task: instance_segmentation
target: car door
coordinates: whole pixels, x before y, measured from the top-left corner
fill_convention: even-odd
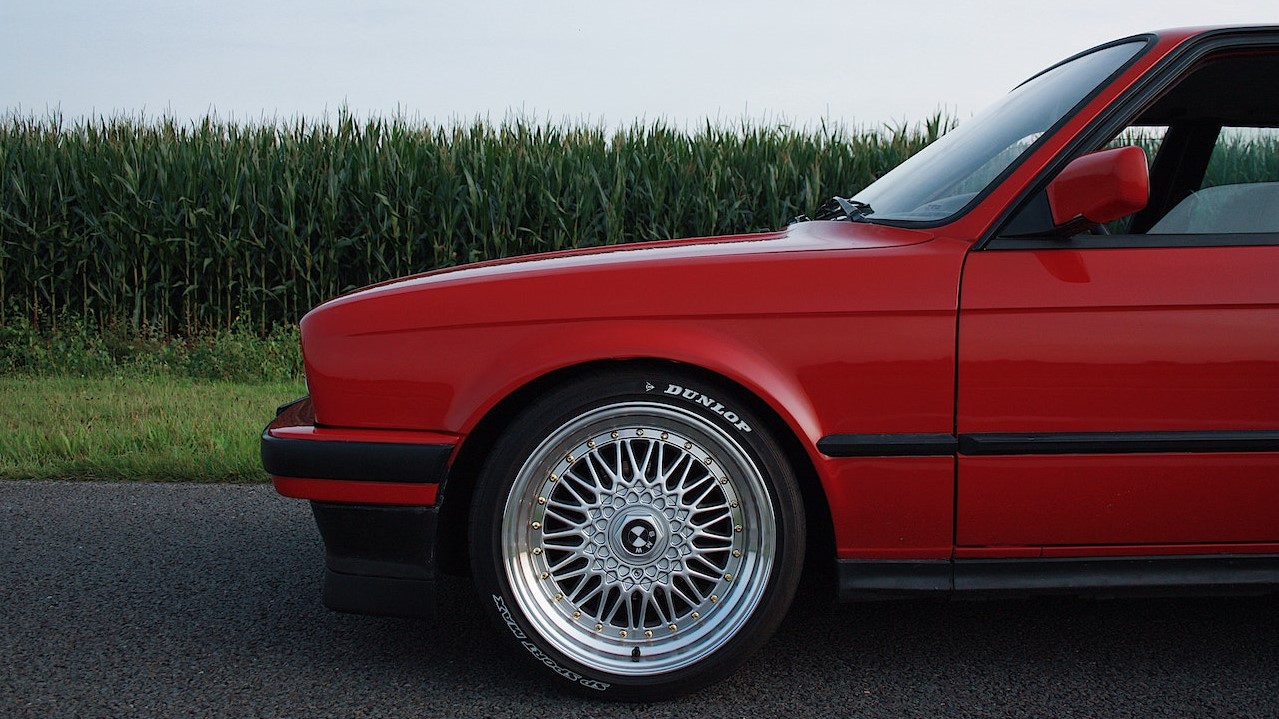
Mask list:
[[[1263,245],[1182,247],[1174,243],[1125,246],[1125,236],[1079,246],[978,251],[969,257],[964,274],[959,325],[957,546],[962,547],[1058,547],[1061,553],[1089,553],[1099,546],[1140,545],[1199,545],[1279,542],[1279,455],[1274,431],[1279,429],[1279,234]]]
[[[1241,94],[1273,91],[1276,57],[1253,54],[1233,63],[1201,63],[1180,86],[1150,107],[1134,124],[1163,125],[1146,138],[1162,146],[1152,169],[1151,205],[1117,234],[1087,234],[1071,238],[997,237],[968,256],[962,281],[958,338],[956,553],[957,558],[1275,552],[1279,547],[1279,175],[1279,134],[1262,126],[1279,124],[1279,117],[1258,117]],[[1222,170],[1232,150],[1239,157],[1240,131],[1261,133],[1251,149],[1252,165]],[[1234,113],[1243,128],[1222,127],[1222,116]],[[1240,85],[1212,89],[1238,75]]]

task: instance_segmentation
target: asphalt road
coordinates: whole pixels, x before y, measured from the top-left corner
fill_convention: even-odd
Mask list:
[[[437,622],[366,618],[329,612],[320,605],[321,546],[305,503],[278,498],[269,487],[187,485],[0,482],[0,716],[7,717],[379,717],[610,717],[614,716],[837,717],[1279,717],[1279,598],[1112,600],[1043,599],[1018,601],[847,605],[793,611],[775,639],[732,680],[683,700],[653,705],[603,704],[547,690],[512,657],[496,650],[497,636],[479,614],[464,582],[447,586],[447,610]]]

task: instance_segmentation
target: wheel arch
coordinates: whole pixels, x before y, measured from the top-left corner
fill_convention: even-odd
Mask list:
[[[722,373],[694,364],[658,358],[643,357],[589,361],[559,368],[532,379],[509,393],[485,412],[458,448],[440,496],[440,513],[437,542],[437,561],[442,570],[456,574],[465,574],[469,567],[468,523],[478,475],[491,448],[524,406],[555,387],[596,372],[650,368],[656,371],[674,372],[722,388],[747,405],[753,414],[761,419],[777,440],[799,484],[807,525],[805,574],[800,591],[833,591],[835,547],[833,520],[820,476],[808,449],[788,422],[756,392]]]

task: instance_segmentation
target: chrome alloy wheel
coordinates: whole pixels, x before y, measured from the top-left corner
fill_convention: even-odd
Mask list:
[[[621,402],[586,411],[560,427],[538,445],[517,473],[502,514],[502,561],[513,595],[539,634],[566,658],[600,671],[638,677],[672,671],[701,661],[729,641],[753,613],[773,572],[777,523],[766,483],[755,462],[734,438],[702,417],[669,405],[643,402]]]

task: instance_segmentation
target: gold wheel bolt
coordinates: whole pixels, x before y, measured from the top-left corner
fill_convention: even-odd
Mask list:
[[[645,637],[650,639],[653,637],[653,633],[651,630],[647,630],[643,633]]]
[[[541,528],[541,523],[536,521],[532,521],[530,525],[532,529],[536,530]]]
[[[598,622],[595,626],[595,631],[602,631],[603,627],[603,625],[599,623]]]
[[[562,600],[564,594],[560,593],[556,593],[554,596],[554,601],[558,601]]]
[[[690,615],[692,619],[696,620],[700,618],[700,613],[695,611]]]
[[[537,499],[537,503],[540,505],[544,505],[547,503],[547,499],[545,497],[539,496]]]
[[[579,610],[575,610],[572,614],[573,618],[580,618],[581,616],[581,611]]]
[[[712,594],[710,598],[711,602],[715,603],[719,601],[719,599],[718,595]]]
[[[731,582],[734,576],[730,573],[724,575],[724,580],[728,582]]]
[[[533,548],[532,553],[534,555],[541,555],[542,553],[542,549],[540,548]]]
[[[540,576],[542,580],[546,580],[549,579],[549,572],[541,572]]]
[[[678,627],[677,628],[677,624],[673,623],[672,623],[668,625],[668,629],[671,631],[676,631]]]

